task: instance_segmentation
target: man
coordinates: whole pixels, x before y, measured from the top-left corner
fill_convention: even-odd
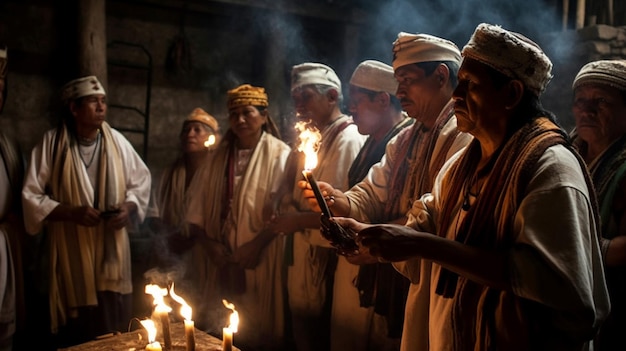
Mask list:
[[[126,330],[132,317],[132,291],[130,246],[126,228],[132,221],[142,221],[148,204],[151,178],[150,172],[133,147],[123,135],[109,126],[105,121],[107,109],[105,89],[94,75],[70,81],[64,87],[61,95],[67,112],[58,128],[46,132],[41,143],[33,149],[22,192],[26,229],[29,234],[38,234],[45,228],[49,273],[49,294],[51,331],[58,336],[60,345],[73,345],[106,333]]]
[[[604,260],[607,285],[611,299],[611,311],[601,328],[594,346],[596,350],[616,350],[623,347],[623,327],[626,322],[626,250],[626,176],[626,111],[626,60],[601,60],[588,63],[581,68],[573,82],[574,97],[572,110],[577,125],[573,133],[573,142],[585,160],[594,183],[600,206],[601,222],[601,247]]]
[[[348,186],[352,187],[364,178],[373,164],[377,163],[383,155],[388,142],[404,128],[411,125],[413,121],[402,112],[399,100],[395,96],[397,86],[392,67],[379,61],[367,60],[358,65],[351,76],[349,88],[349,110],[360,133],[369,137],[352,164],[348,173]],[[377,298],[374,284],[378,263],[357,266],[362,262],[351,263],[345,256],[339,256],[334,281],[331,320],[331,350],[383,350],[386,343],[394,344],[393,340],[388,340],[383,317],[375,312],[374,308]]]
[[[328,247],[328,243],[320,234],[320,215],[309,208],[298,188],[290,196],[294,205],[283,214],[277,217],[272,227],[275,232],[287,233],[286,260],[293,258],[292,263],[288,266],[287,287],[294,341],[298,350],[327,350],[329,346],[329,317],[333,277],[336,264],[335,251]],[[348,189],[348,169],[364,143],[365,137],[359,133],[351,118],[340,111],[343,99],[340,81],[333,69],[324,64],[307,62],[292,67],[291,94],[299,120],[307,121],[321,132],[321,146],[318,152],[318,163],[313,172],[316,179],[325,181],[340,189]],[[296,178],[292,182],[302,179],[301,172],[304,164],[297,165]]]
[[[414,203],[407,225],[374,225],[368,228],[351,219],[338,219],[339,223],[356,231],[362,245],[382,260],[397,261],[415,257],[432,260],[429,330],[431,350],[589,350],[591,341],[610,308],[606,289],[598,240],[598,221],[592,187],[584,169],[584,163],[571,148],[564,133],[554,122],[554,116],[542,109],[539,97],[551,78],[551,62],[538,45],[523,36],[489,24],[480,24],[463,50],[464,59],[458,74],[459,84],[454,93],[455,107],[459,130],[471,133],[475,138],[468,147],[445,164],[436,180],[432,192]]]
[[[404,223],[412,202],[431,189],[435,177],[445,161],[469,142],[471,136],[457,131],[451,95],[456,85],[456,75],[461,59],[460,52],[455,44],[447,40],[425,34],[412,34],[401,32],[393,45],[394,59],[392,63],[398,84],[397,93],[403,108],[416,122],[412,127],[404,130],[389,144],[381,162],[373,166],[366,178],[344,194],[320,182],[320,188],[335,198],[329,202],[335,215],[342,215],[373,223]],[[388,335],[396,338],[402,335],[401,350],[428,350],[428,306],[430,263],[425,261],[412,276],[409,271],[400,269],[401,273],[412,279],[407,289],[406,278],[394,274],[394,270],[388,265],[380,265],[376,274],[377,310],[386,311]],[[366,252],[361,254],[353,260],[367,260]],[[312,195],[305,191],[306,197]],[[411,332],[402,333],[403,329]]]
[[[18,144],[11,138],[0,131],[0,350],[10,350],[19,344],[13,338],[18,336],[24,324],[25,313],[23,279],[22,252],[22,237],[24,233],[20,195],[24,172],[24,166],[22,154]],[[6,47],[0,45],[0,113],[2,113],[7,95],[8,52]]]

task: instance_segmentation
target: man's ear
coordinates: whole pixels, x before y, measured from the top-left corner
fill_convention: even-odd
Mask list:
[[[447,65],[441,63],[436,69],[434,73],[437,77],[439,80],[439,84],[442,85],[447,84],[449,80],[450,72],[450,71]]]
[[[505,103],[505,109],[511,110],[518,106],[522,99],[524,95],[524,84],[520,80],[514,79],[508,82],[506,86],[507,92],[506,96],[507,100]]]
[[[327,92],[327,96],[330,101],[337,102],[339,94],[336,88],[332,88],[334,89],[329,89]]]
[[[391,97],[390,99],[390,94],[385,92],[379,92],[375,97],[375,101],[382,105],[384,107],[385,107],[389,106],[391,102],[390,103]]]
[[[76,104],[75,100],[73,100],[69,102],[69,110],[74,117],[77,115],[77,110],[78,108]]]

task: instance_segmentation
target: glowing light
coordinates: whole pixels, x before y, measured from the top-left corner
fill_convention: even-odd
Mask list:
[[[300,144],[298,146],[298,151],[305,153],[305,170],[310,170],[316,167],[318,162],[317,153],[320,146],[321,134],[319,130],[308,122],[298,121],[295,126],[295,128],[299,133]]]

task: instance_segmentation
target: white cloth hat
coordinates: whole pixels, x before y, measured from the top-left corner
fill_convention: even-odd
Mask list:
[[[552,65],[550,60],[540,47],[533,41],[520,34],[506,30],[496,25],[481,23],[477,27],[469,41],[463,49],[462,56],[471,58],[489,66],[508,77],[521,80],[528,89],[537,95],[542,94],[552,77],[551,71]]]
[[[626,91],[626,60],[600,60],[588,63],[581,68],[574,80],[572,87],[574,89],[586,84],[597,84],[610,86],[622,91]]]
[[[103,87],[99,81],[96,76],[86,76],[88,77],[79,78],[66,83],[62,90],[62,94],[61,98],[64,103],[68,103],[73,100],[86,96],[97,94],[107,95]]]
[[[8,58],[7,47],[1,47],[0,45],[0,79],[2,79],[6,78],[8,71]]]
[[[320,63],[303,63],[298,65],[293,66],[291,74],[291,91],[292,91],[305,85],[317,84],[321,84],[334,87],[339,91],[341,91],[341,82],[334,70],[328,66]]]
[[[451,41],[430,35],[426,34],[413,34],[404,32],[400,32],[393,44],[393,58],[392,65],[394,70],[402,66],[413,63],[449,61],[460,63],[461,57],[459,48]]]
[[[394,71],[392,67],[382,62],[374,60],[367,60],[362,62],[357,66],[352,75],[349,83],[354,86],[377,92],[383,91],[395,96],[398,84],[398,83],[394,76]]]

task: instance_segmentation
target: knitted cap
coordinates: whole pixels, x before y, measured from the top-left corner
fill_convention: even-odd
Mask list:
[[[552,64],[550,60],[536,43],[520,34],[506,30],[498,26],[485,23],[481,23],[477,27],[469,41],[463,49],[462,56],[471,58],[489,66],[508,77],[522,81],[528,89],[538,96],[544,91],[552,76],[551,72]]]
[[[394,72],[392,67],[382,62],[374,60],[366,60],[359,64],[353,73],[350,80],[350,84],[354,86],[377,92],[383,91],[395,96],[398,84],[394,76]]]
[[[320,63],[303,63],[298,65],[293,66],[291,74],[291,91],[292,91],[305,85],[317,84],[321,84],[334,87],[339,91],[341,91],[341,82],[334,70],[328,66]]]
[[[393,58],[392,65],[395,70],[402,66],[413,63],[449,61],[460,63],[461,57],[458,47],[451,41],[430,35],[426,34],[413,34],[404,32],[400,32],[393,44]]]
[[[217,120],[213,116],[209,114],[201,108],[195,108],[185,119],[184,123],[193,122],[199,122],[204,124],[208,126],[214,130],[212,131],[217,131],[219,126]]]
[[[583,66],[576,76],[573,83],[572,87],[574,90],[579,87],[586,84],[597,84],[610,86],[622,91],[626,91],[626,60],[601,60],[597,61],[591,62]]]
[[[62,93],[61,98],[64,103],[68,103],[73,100],[86,96],[97,94],[101,94],[106,95],[104,88],[98,80],[96,76],[86,76],[88,77],[79,78],[66,83],[62,89]]]
[[[247,105],[267,107],[269,105],[268,98],[264,88],[260,87],[255,87],[248,84],[244,84],[228,91],[227,94],[228,97],[227,102],[228,109],[230,109],[241,106],[249,106]]]

